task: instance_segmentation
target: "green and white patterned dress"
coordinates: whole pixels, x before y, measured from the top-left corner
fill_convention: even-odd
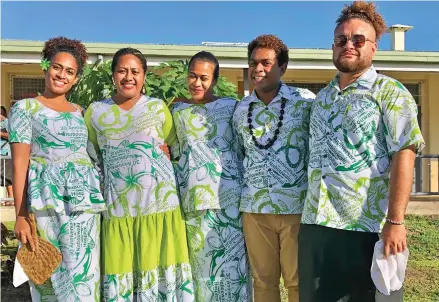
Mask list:
[[[36,286],[30,281],[32,301],[100,301],[100,212],[105,210],[105,203],[100,191],[99,176],[87,152],[88,135],[85,123],[80,111],[72,112],[58,112],[46,107],[36,99],[24,99],[16,103],[11,110],[9,118],[10,128],[9,137],[11,143],[22,143],[31,145],[30,161],[28,175],[27,202],[29,211],[34,213],[39,235],[62,251],[62,263],[45,284]]]
[[[178,103],[173,106],[172,112],[179,142],[178,147],[172,148],[173,157],[178,158],[176,166],[182,205],[186,218],[186,226],[188,237],[189,253],[195,286],[195,294],[197,302],[223,301],[234,302],[252,301],[252,282],[242,226],[241,215],[239,209],[242,181],[242,155],[239,147],[233,136],[232,123],[232,117],[237,101],[232,99],[224,98],[203,105],[183,103]]]
[[[102,225],[102,249],[103,293],[105,301],[194,301],[192,278],[187,247],[187,240],[184,221],[180,208],[172,162],[160,148],[165,142],[171,146],[175,141],[175,133],[170,112],[162,100],[142,96],[130,110],[123,110],[110,99],[92,103],[86,112],[85,119],[89,129],[90,145],[89,152],[95,156],[101,164],[105,182],[104,197],[108,208],[104,215]]]

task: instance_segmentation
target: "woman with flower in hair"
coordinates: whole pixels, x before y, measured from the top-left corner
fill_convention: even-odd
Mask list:
[[[99,301],[100,295],[100,212],[105,209],[105,203],[101,194],[98,173],[87,152],[88,134],[81,108],[67,101],[66,94],[79,79],[87,58],[85,46],[77,40],[58,37],[47,41],[42,52],[43,58],[41,65],[45,76],[45,91],[35,98],[24,99],[17,102],[10,111],[10,127],[9,138],[11,145],[14,173],[13,177],[16,214],[15,232],[21,243],[30,245],[33,250],[38,248],[32,237],[29,213],[34,214],[38,235],[50,242],[62,252],[62,262],[49,279],[43,285],[36,285],[29,281],[33,301]]]

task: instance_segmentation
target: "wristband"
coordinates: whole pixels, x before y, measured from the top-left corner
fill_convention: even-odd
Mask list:
[[[405,221],[404,220],[400,221],[390,220],[392,219],[386,218],[386,222],[388,222],[393,225],[404,225],[405,223]]]

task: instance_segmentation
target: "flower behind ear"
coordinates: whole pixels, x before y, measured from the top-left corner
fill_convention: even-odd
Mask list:
[[[42,69],[42,70],[47,71],[50,66],[50,61],[48,59],[44,58],[43,60],[42,58],[40,65]]]

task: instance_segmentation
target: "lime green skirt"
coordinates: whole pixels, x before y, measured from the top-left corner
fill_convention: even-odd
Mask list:
[[[177,264],[185,263],[189,263],[185,223],[179,208],[176,210],[136,217],[116,218],[104,219],[102,223],[102,231],[101,235],[102,245],[102,266],[104,274],[119,274],[138,271],[147,271],[157,268],[157,266],[166,267]]]
[[[171,211],[136,217],[118,218],[105,218],[102,223],[101,240],[101,255],[103,279],[103,292],[104,300],[118,301],[123,298],[127,301],[174,301],[194,301],[192,275],[191,268],[189,262],[185,223],[179,208]]]

